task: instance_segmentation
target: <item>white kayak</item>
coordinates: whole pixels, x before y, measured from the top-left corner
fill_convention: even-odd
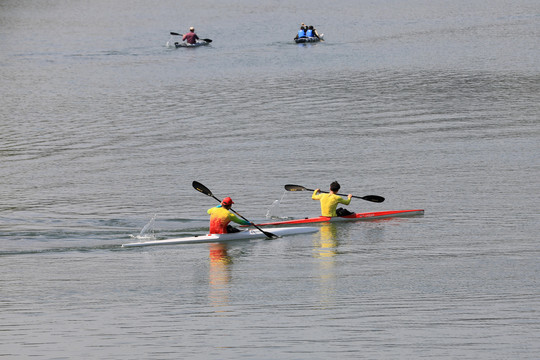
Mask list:
[[[266,238],[266,235],[257,229],[248,229],[236,233],[220,234],[209,234],[190,237],[177,238],[161,240],[156,240],[123,244],[122,247],[138,247],[160,245],[195,244],[198,243],[206,243],[225,242],[239,240],[246,240]],[[284,236],[302,234],[313,233],[319,231],[319,229],[314,227],[287,227],[285,228],[265,228],[264,231],[268,232],[280,237]]]

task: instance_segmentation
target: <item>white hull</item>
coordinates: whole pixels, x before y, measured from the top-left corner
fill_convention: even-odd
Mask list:
[[[251,229],[235,233],[223,234],[209,234],[197,236],[162,240],[158,240],[123,244],[122,247],[138,247],[160,245],[194,244],[199,243],[208,243],[223,242],[239,240],[246,240],[266,238],[266,236],[260,231],[256,229]],[[263,230],[281,237],[291,235],[311,233],[317,232],[320,229],[313,227],[289,227],[287,228],[268,228]]]

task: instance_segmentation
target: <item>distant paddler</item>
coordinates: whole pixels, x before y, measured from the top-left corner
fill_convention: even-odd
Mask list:
[[[199,39],[199,38],[195,32],[195,31],[194,27],[190,27],[189,30],[189,32],[184,35],[182,39],[182,40],[187,42],[189,44],[196,44]]]
[[[307,28],[304,23],[302,23],[300,28],[297,34],[294,39],[305,38],[308,36],[306,34]]]
[[[309,37],[315,37],[320,39],[320,37],[317,31],[314,27],[310,25],[307,30],[306,32],[306,36]]]

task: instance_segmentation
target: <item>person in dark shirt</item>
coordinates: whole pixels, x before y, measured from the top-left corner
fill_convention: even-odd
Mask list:
[[[190,32],[184,35],[182,39],[183,41],[187,41],[187,43],[191,44],[195,44],[199,38],[196,34],[195,31],[194,27],[190,27]]]

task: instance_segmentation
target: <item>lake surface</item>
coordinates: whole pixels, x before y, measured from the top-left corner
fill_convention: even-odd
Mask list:
[[[50,1],[1,1],[0,6],[0,268],[0,358],[85,359],[393,359],[397,358],[534,359],[540,354],[539,222],[540,132],[540,4],[536,1],[313,1],[310,6],[294,1],[198,1],[194,7],[179,1]],[[193,180],[203,183],[219,198],[231,196],[239,213],[253,221],[267,221],[267,215],[285,219],[319,215],[320,207],[307,192],[285,192],[285,183],[325,189],[338,179],[342,193],[383,195],[387,200],[380,204],[354,199],[347,208],[357,212],[424,208],[425,216],[318,226],[320,232],[270,240],[129,249],[120,246],[139,237],[162,239],[203,234],[208,230],[207,210],[218,202],[192,189]],[[210,46],[193,49],[167,49],[170,31],[184,33],[193,25],[200,37],[213,39]],[[292,40],[301,22],[315,25],[325,42],[297,46]]]

